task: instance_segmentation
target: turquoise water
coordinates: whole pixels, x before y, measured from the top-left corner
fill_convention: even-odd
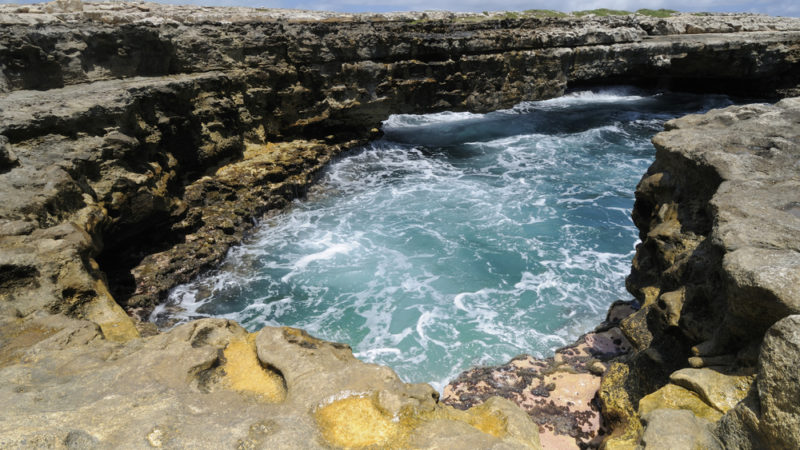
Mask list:
[[[389,365],[408,381],[431,383],[438,387],[471,365],[502,363],[521,352],[545,357],[599,323],[612,300],[628,297],[623,287],[638,236],[630,218],[634,187],[655,156],[650,140],[668,118],[730,104],[726,97],[644,92],[628,88],[578,92],[553,100],[522,103],[512,109],[485,114],[455,113],[393,116],[384,123],[385,137],[332,163],[311,193],[280,214],[264,220],[251,238],[231,251],[221,268],[173,291],[167,304],[152,313],[157,322],[167,315],[182,320],[211,316],[235,319],[252,331],[269,324],[300,327],[323,339],[348,343],[361,360]]]

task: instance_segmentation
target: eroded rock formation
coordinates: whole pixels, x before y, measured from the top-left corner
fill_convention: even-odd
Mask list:
[[[196,8],[137,3],[85,3],[62,0],[45,5],[0,5],[0,367],[4,404],[0,442],[7,445],[98,446],[130,445],[191,446],[206,432],[214,446],[337,445],[457,445],[462,442],[538,446],[531,419],[500,399],[466,413],[440,405],[428,387],[403,385],[390,370],[358,363],[345,347],[321,342],[295,331],[266,329],[254,337],[230,322],[202,320],[157,336],[155,328],[135,317],[161,301],[169,288],[214,265],[259,217],[302,195],[324,164],[336,155],[379,135],[380,123],[391,113],[421,113],[448,110],[486,111],[562,94],[568,85],[618,81],[780,98],[800,91],[800,20],[744,15],[582,18],[554,18],[437,14],[354,15],[236,8]],[[790,428],[798,412],[768,394],[774,386],[789,383],[776,372],[793,360],[764,357],[767,348],[793,348],[791,329],[770,331],[758,359],[761,337],[778,319],[797,312],[797,104],[788,100],[774,107],[756,106],[671,122],[672,130],[655,139],[659,158],[638,189],[635,219],[643,238],[628,285],[643,307],[618,325],[636,351],[612,364],[594,360],[597,338],[582,341],[567,358],[582,374],[605,372],[599,400],[617,442],[636,442],[644,415],[649,431],[670,418],[657,401],[683,389],[719,413],[681,417],[715,421],[738,442],[795,442]],[[709,372],[672,373],[689,365],[700,371],[713,369],[751,386],[745,399],[718,399],[703,384]],[[596,439],[587,429],[568,424],[549,428]],[[708,437],[706,422],[693,422],[698,435]],[[540,371],[524,379],[543,382],[549,374]],[[639,398],[656,394],[643,414]],[[253,386],[272,386],[268,392],[253,392]],[[98,388],[82,396],[88,382]],[[364,440],[342,442],[342,434]],[[596,406],[585,416],[598,417]]]

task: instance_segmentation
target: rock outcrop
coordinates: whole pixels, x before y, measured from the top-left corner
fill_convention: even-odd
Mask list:
[[[642,236],[627,285],[643,307],[621,322],[621,328],[638,351],[626,361],[628,383],[639,385],[644,378],[651,386],[630,399],[631,411],[641,413],[649,390],[684,388],[722,415],[716,435],[726,448],[749,448],[752,442],[776,448],[793,448],[792,433],[787,431],[797,419],[796,405],[800,398],[777,367],[799,357],[792,350],[791,316],[800,312],[800,217],[795,211],[800,190],[800,99],[792,97],[771,105],[761,104],[733,107],[673,120],[652,140],[657,150],[656,160],[637,188],[634,218]],[[690,410],[702,417],[700,410],[687,406],[677,395],[663,395],[665,408]],[[773,396],[780,390],[782,401],[776,404]],[[677,408],[667,402],[683,402]]]
[[[123,344],[108,342],[95,324],[52,315],[31,320],[10,342],[27,341],[16,356],[20,363],[0,359],[1,393],[5,406],[0,414],[0,447],[9,448],[293,448],[396,446],[463,448],[478,444],[481,448],[539,448],[538,435],[528,416],[509,401],[497,398],[465,413],[437,403],[438,394],[429,386],[403,384],[390,368],[358,362],[346,345],[323,342],[292,328],[266,328],[252,335],[233,322],[213,319],[196,321],[160,335]]]
[[[466,412],[442,406],[428,387],[403,385],[390,370],[360,363],[341,345],[320,342],[296,330],[266,329],[253,336],[225,321],[196,321],[159,336],[153,325],[138,321],[174,286],[213,266],[263,215],[302,195],[329,159],[380,134],[379,125],[390,114],[455,110],[486,111],[562,94],[571,84],[619,82],[777,98],[800,93],[800,20],[748,15],[583,18],[435,13],[364,15],[61,0],[43,5],[0,5],[0,367],[4,405],[0,443],[12,446],[193,446],[208,442],[211,446],[280,447],[314,436],[308,446],[406,445],[456,447],[462,444],[539,446],[535,428],[524,413],[483,390]],[[778,358],[772,349],[797,346],[781,318],[798,313],[797,99],[771,106],[757,105],[676,120],[655,141],[658,159],[638,188],[635,220],[643,235],[628,285],[642,307],[608,330],[600,330],[561,355],[566,361],[522,361],[519,398],[530,400],[529,411],[544,409],[524,388],[549,387],[547,370],[569,364],[593,386],[604,371],[597,403],[580,405],[586,423],[539,424],[557,440],[598,442],[599,410],[614,430],[608,444],[637,441],[646,418],[645,442],[653,443],[655,424],[670,424],[661,406],[698,403],[671,394],[686,391],[713,411],[696,420],[681,412],[680,423],[691,423],[699,439],[709,438],[704,420],[717,421],[716,436],[741,447],[781,439],[788,446],[797,441],[782,426],[796,423],[797,411],[768,392],[791,381],[778,373],[793,360]],[[598,357],[610,333],[622,333],[635,351],[611,363]],[[738,389],[735,397],[704,388],[709,372],[672,373],[689,365],[700,371],[714,370]],[[638,400],[650,397],[645,415]]]

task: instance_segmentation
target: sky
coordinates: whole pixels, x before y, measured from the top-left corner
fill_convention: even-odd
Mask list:
[[[752,12],[779,16],[800,17],[800,0],[767,0],[763,1],[743,0],[592,0],[585,1],[575,0],[496,0],[492,2],[484,0],[156,0],[160,3],[191,4],[213,6],[241,6],[275,8],[288,8],[322,10],[345,12],[376,12],[442,10],[466,12],[497,11],[520,11],[528,9],[550,9],[564,11],[574,11],[601,8],[619,9],[633,11],[642,8],[656,9],[665,8],[688,12]],[[39,3],[35,0],[0,0],[0,3]]]

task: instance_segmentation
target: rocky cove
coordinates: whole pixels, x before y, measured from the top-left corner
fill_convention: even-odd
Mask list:
[[[800,20],[746,15],[680,15],[664,19],[636,16],[599,18],[483,17],[444,13],[365,15],[165,6],[155,4],[59,2],[41,5],[0,7],[0,146],[0,331],[3,410],[0,442],[10,447],[245,447],[546,447],[588,445],[608,448],[653,447],[797,448],[800,419],[797,372],[800,262],[798,255],[798,139],[800,104],[790,96],[800,94]],[[358,362],[346,345],[320,341],[297,329],[269,328],[250,334],[233,322],[213,318],[189,323],[162,334],[142,319],[176,285],[215,265],[252,228],[254,220],[304,194],[322,167],[338,153],[376,138],[388,114],[445,111],[488,111],[563,94],[567,87],[614,82],[772,98],[779,103],[739,106],[674,120],[654,140],[656,160],[638,186],[633,217],[642,237],[627,284],[637,302],[614,304],[606,323],[546,361],[522,356],[499,368],[476,368],[455,379],[441,396],[427,385],[403,384],[390,369]]]

